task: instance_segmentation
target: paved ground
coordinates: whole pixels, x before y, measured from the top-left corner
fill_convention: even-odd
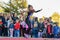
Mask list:
[[[0,37],[0,40],[60,40],[60,39],[55,39],[57,38],[53,39],[55,38],[48,38],[50,39],[46,38],[14,38],[4,37]]]

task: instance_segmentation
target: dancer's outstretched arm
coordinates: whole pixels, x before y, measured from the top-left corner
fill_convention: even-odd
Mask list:
[[[40,9],[40,10],[35,11],[35,13],[42,11],[44,9]]]
[[[42,9],[35,11],[36,10],[32,10],[33,14],[35,12],[36,13],[42,11],[44,9]],[[27,10],[23,10],[23,12],[30,12]]]

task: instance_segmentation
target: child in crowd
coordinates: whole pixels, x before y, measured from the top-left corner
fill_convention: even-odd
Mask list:
[[[9,31],[10,37],[14,37],[13,36],[14,27],[13,20],[9,21],[11,22],[9,26]]]
[[[47,31],[46,29],[47,37],[48,38],[52,38],[52,26],[49,22],[48,20],[47,27]]]
[[[44,29],[42,37],[45,38],[47,37],[47,33],[46,32],[47,28],[47,24],[48,20],[47,22],[48,18],[46,18],[43,20],[44,28]]]
[[[16,23],[14,25],[14,37],[19,37],[20,35],[20,24],[19,19],[16,19]]]
[[[3,28],[2,30],[3,24],[3,23],[1,19],[0,20],[0,36],[2,36],[2,32]]]
[[[35,20],[34,25],[32,29],[32,35],[34,38],[38,38],[38,24]]]
[[[7,23],[8,29],[11,22],[12,18],[10,17],[7,22]]]
[[[10,17],[7,22],[8,34],[9,37],[9,26],[12,20],[12,18]]]
[[[57,23],[54,23],[53,26],[53,30],[54,38],[58,38],[59,31],[59,27]]]
[[[23,19],[21,23],[22,27],[23,36],[25,37],[29,37],[28,33],[27,29],[28,31],[28,26],[25,21],[25,19]]]
[[[42,17],[39,21],[38,26],[39,30],[38,35],[39,38],[42,38],[43,33],[44,29],[44,25]]]

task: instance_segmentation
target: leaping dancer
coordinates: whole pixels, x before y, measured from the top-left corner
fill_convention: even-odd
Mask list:
[[[31,15],[32,17],[33,13],[36,13],[42,11],[42,9],[36,11],[34,10],[32,5],[28,5],[28,11],[27,11],[26,10],[22,12],[27,12],[28,13],[26,20],[25,19],[27,26],[28,24],[28,30],[27,28],[26,34],[30,34],[29,33],[31,29],[30,18]]]
[[[28,5],[28,14],[26,20],[26,24],[27,22],[28,26],[30,26],[29,22],[30,18],[29,20],[30,16],[32,16],[34,12],[36,13],[42,11],[42,9],[36,11],[34,10],[32,5]]]
[[[36,13],[42,11],[42,9],[36,11],[34,10],[32,5],[28,5],[28,14],[26,20],[27,25],[29,26],[27,33],[28,35],[31,29],[30,20],[30,16],[32,16],[34,12]]]

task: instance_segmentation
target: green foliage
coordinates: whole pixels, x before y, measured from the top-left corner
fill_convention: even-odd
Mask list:
[[[4,5],[1,5],[0,7],[4,9],[4,12],[11,13],[21,13],[17,10],[22,9],[26,8],[27,2],[25,1],[24,3],[23,0],[14,0],[14,2],[11,0],[8,2],[10,3],[7,3],[3,2]],[[7,6],[4,6],[5,5]]]

